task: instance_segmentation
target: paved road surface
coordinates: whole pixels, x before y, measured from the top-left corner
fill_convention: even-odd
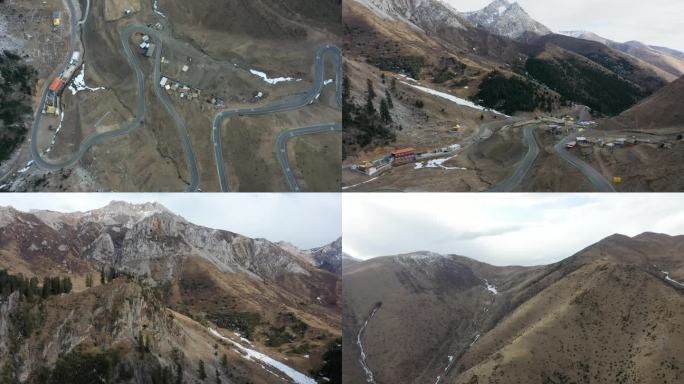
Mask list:
[[[340,49],[334,46],[329,44],[318,49],[314,64],[314,86],[305,94],[297,98],[280,100],[268,105],[257,108],[248,108],[223,111],[216,116],[213,123],[212,138],[214,145],[215,160],[220,184],[221,191],[226,192],[230,191],[227,178],[225,174],[221,136],[221,128],[225,120],[235,116],[252,116],[273,113],[285,112],[301,108],[314,102],[320,95],[324,87],[325,63],[325,57],[329,55],[333,56],[335,67],[335,73],[336,99],[339,109],[342,105],[342,57]],[[282,161],[282,159],[279,155],[278,157],[284,170],[288,167]],[[288,184],[290,184],[289,176],[286,174],[288,178]]]
[[[554,146],[554,150],[559,157],[581,172],[591,183],[598,192],[615,192],[615,190],[610,182],[604,178],[601,174],[588,164],[569,153],[565,148],[566,144],[571,141],[576,140],[576,134],[574,134],[566,137]]]
[[[512,175],[502,182],[490,189],[489,192],[509,192],[514,190],[519,187],[519,186],[529,171],[537,158],[540,150],[533,131],[538,127],[535,125],[526,125],[523,130],[523,139],[527,146],[528,150],[524,157],[516,167]]]
[[[36,164],[42,168],[50,170],[57,170],[74,165],[79,162],[88,150],[94,145],[102,141],[126,135],[143,124],[145,115],[145,106],[144,89],[145,83],[144,74],[129,43],[131,35],[135,33],[144,33],[150,36],[158,46],[154,60],[153,83],[153,90],[166,110],[172,117],[176,125],[187,160],[191,175],[191,182],[188,188],[189,191],[196,191],[199,187],[199,177],[195,158],[192,149],[188,133],[183,121],[173,107],[167,95],[161,90],[159,83],[161,76],[161,61],[162,41],[156,31],[143,26],[131,25],[124,29],[121,34],[121,41],[124,55],[136,75],[138,96],[136,113],[134,119],[117,129],[102,133],[95,133],[88,136],[81,142],[77,151],[71,158],[61,162],[50,162],[44,159],[39,151],[37,137],[43,110],[46,100],[49,80],[46,84],[33,126],[31,140],[31,153]],[[77,26],[76,20],[72,16],[72,40],[75,41]],[[70,7],[70,13],[74,15],[72,1],[67,1]],[[69,59],[76,43],[72,42],[69,56]],[[68,62],[67,60],[62,70],[66,69]]]
[[[330,123],[328,124],[319,125],[288,130],[280,133],[277,138],[276,147],[276,155],[280,163],[287,180],[288,185],[293,192],[300,192],[300,189],[296,182],[296,179],[291,169],[289,162],[287,148],[288,141],[293,138],[312,134],[340,132],[342,131],[342,125],[339,123]]]

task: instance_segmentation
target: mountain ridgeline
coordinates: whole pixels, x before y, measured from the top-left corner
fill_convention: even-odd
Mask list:
[[[678,383],[684,380],[684,298],[684,237],[646,233],[633,237],[614,234],[557,263],[533,267],[496,267],[461,256],[422,252],[378,258],[355,263],[345,268],[343,304],[343,342],[344,382],[473,384],[478,383]]]
[[[462,13],[439,0],[354,0],[344,5],[343,18],[345,26],[345,48],[351,57],[371,64],[382,70],[405,74],[418,80],[425,79],[448,89],[476,83],[479,89],[471,95],[473,100],[487,107],[511,113],[518,111],[548,110],[572,103],[579,103],[591,107],[597,114],[617,115],[653,93],[677,77],[680,59],[655,48],[637,50],[636,44],[625,47],[606,41],[593,41],[579,37],[556,34],[547,27],[533,19],[519,4],[505,0],[496,0],[479,11]],[[440,69],[445,59],[466,63],[456,71]],[[362,8],[371,13],[362,14]]]
[[[283,376],[301,384],[320,380],[340,381],[340,275],[341,257],[340,241],[309,251],[193,224],[158,204],[134,204],[113,202],[105,207],[87,212],[66,213],[46,211],[21,212],[9,207],[0,209],[0,378],[6,383],[179,383],[183,382],[250,383],[280,383]]]

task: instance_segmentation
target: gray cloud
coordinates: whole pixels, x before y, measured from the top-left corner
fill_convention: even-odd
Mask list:
[[[317,247],[332,241],[341,235],[341,200],[338,194],[252,194],[248,193],[232,194],[160,194],[150,193],[130,194],[108,193],[36,193],[32,194],[0,194],[0,205],[12,206],[20,210],[47,209],[66,212],[73,211],[84,211],[101,207],[113,200],[120,200],[138,203],[153,201],[159,202],[172,211],[197,224],[213,228],[228,230],[251,237],[262,237],[274,241],[284,240],[303,248]]]
[[[587,30],[598,34],[606,38],[620,42],[635,40],[641,41],[650,45],[659,45],[684,51],[684,2],[680,0],[653,0],[647,1],[625,0],[603,0],[599,1],[585,0],[561,1],[555,0],[519,0],[518,2],[532,17],[541,22],[556,32],[567,30]],[[443,0],[461,11],[471,11],[483,8],[490,0]]]
[[[680,208],[684,202],[684,195],[653,194],[612,195],[590,194],[343,194],[343,247],[345,252],[362,259],[422,250],[463,255],[496,265],[527,265],[548,264],[562,259],[611,234],[620,233],[632,236],[648,231],[667,233],[673,235],[684,234],[684,212]]]

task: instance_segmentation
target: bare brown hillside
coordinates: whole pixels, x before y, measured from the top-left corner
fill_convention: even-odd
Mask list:
[[[684,113],[681,108],[684,97],[684,76],[669,84],[654,94],[618,116],[604,123],[607,127],[614,128],[645,130],[665,128],[679,128],[684,131]]]
[[[494,267],[459,256],[419,253],[374,259],[351,266],[345,272],[344,311],[344,358],[345,382],[353,384],[367,379],[362,360],[372,374],[374,383],[464,383],[679,383],[684,377],[683,344],[678,342],[684,335],[684,284],[684,263],[680,257],[684,244],[684,237],[647,233],[632,238],[620,235],[611,236],[556,264],[536,267]],[[359,358],[362,347],[366,358]],[[362,329],[371,312],[372,317]]]

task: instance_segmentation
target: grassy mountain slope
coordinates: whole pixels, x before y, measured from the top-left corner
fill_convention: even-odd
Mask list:
[[[357,382],[362,376],[356,344],[359,329],[376,303],[383,302],[361,337],[368,365],[378,383],[390,383],[398,378],[407,383],[436,382],[465,384],[482,383],[677,383],[684,377],[683,345],[677,342],[684,334],[684,286],[669,280],[663,271],[667,271],[674,280],[684,280],[684,263],[678,256],[684,246],[684,237],[646,233],[632,238],[615,234],[556,264],[536,267],[494,267],[459,256],[434,256],[408,261],[402,256],[375,259],[357,264],[344,271],[355,284],[344,292],[344,317],[345,345],[350,347],[343,352],[346,373]],[[497,294],[487,290],[487,283],[496,286]],[[395,324],[397,317],[408,320]],[[453,363],[448,366],[449,356],[453,356]]]

